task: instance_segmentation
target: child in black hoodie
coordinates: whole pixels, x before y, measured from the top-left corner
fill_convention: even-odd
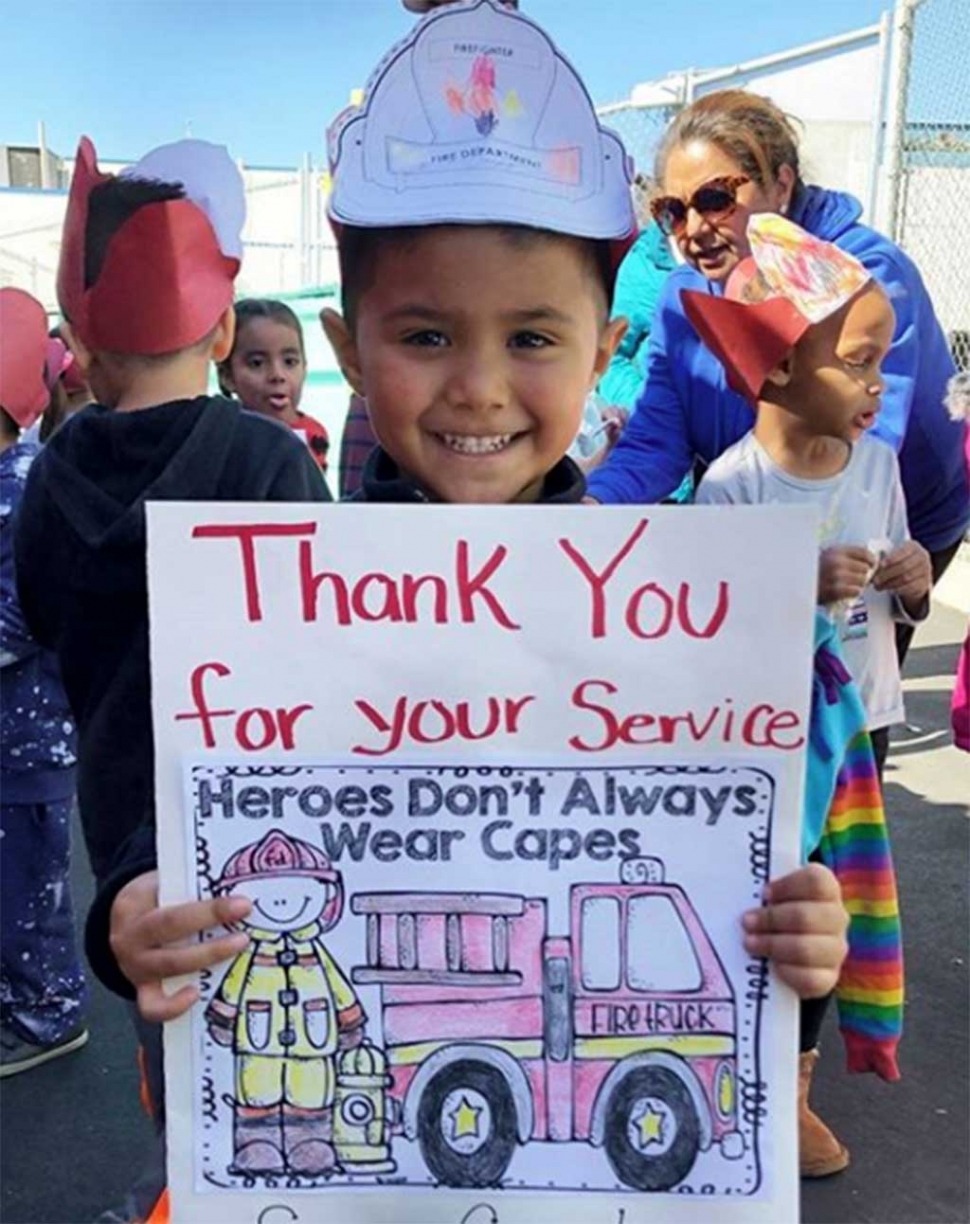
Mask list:
[[[56,653],[79,730],[78,800],[89,858],[99,887],[104,887],[133,831],[153,828],[153,764],[146,577],[145,503],[150,500],[327,501],[330,494],[304,444],[288,429],[206,393],[211,363],[228,355],[235,330],[232,300],[245,207],[241,176],[224,149],[191,140],[154,151],[120,178],[100,174],[92,145],[85,138],[78,151],[64,231],[57,293],[76,362],[98,399],[64,423],[32,466],[20,510],[16,539],[16,565],[23,612],[36,641]],[[89,939],[92,968],[117,990],[118,975],[102,938]],[[129,846],[137,871],[141,844],[153,858],[151,835]]]
[[[579,428],[586,396],[605,370],[625,329],[625,320],[609,320],[614,272],[635,234],[627,157],[617,136],[601,127],[574,71],[535,24],[492,2],[470,8],[445,6],[426,18],[376,73],[363,106],[341,115],[329,135],[334,182],[329,208],[340,251],[343,313],[324,312],[322,322],[350,385],[365,398],[379,445],[368,460],[358,500],[493,504],[580,503],[585,492],[582,474],[566,453]],[[200,969],[245,947],[245,934],[185,944],[195,933],[248,912],[248,901],[203,901],[159,908],[151,875],[131,881],[112,901],[111,942],[122,972],[136,986],[142,1013],[168,1020],[186,1011],[198,996],[192,984],[166,996],[160,979]],[[804,997],[830,991],[845,953],[845,915],[832,872],[815,863],[771,884],[770,904],[745,916],[745,944],[752,955],[772,957],[781,976]],[[484,46],[502,52],[502,64],[473,51]],[[453,84],[436,89],[436,76]],[[470,80],[465,93],[454,82]]]

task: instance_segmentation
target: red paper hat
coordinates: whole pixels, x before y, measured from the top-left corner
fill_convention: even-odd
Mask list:
[[[777,213],[754,214],[748,221],[747,236],[753,254],[739,264],[727,281],[723,298],[686,289],[681,295],[687,317],[726,369],[729,386],[755,404],[768,376],[808,329],[845,306],[871,279],[869,272],[853,257],[831,243],[820,240]]]
[[[57,289],[62,311],[83,342],[92,349],[144,355],[174,352],[198,342],[211,330],[233,299],[233,281],[239,269],[241,246],[238,236],[245,210],[242,177],[224,149],[199,141],[186,141],[154,151],[126,173],[131,178],[151,178],[183,184],[186,198],[148,204],[137,210],[111,237],[100,273],[94,285],[85,287],[85,251],[89,201],[92,190],[111,177],[99,171],[93,144],[83,137],[78,148],[63,235]]]
[[[22,429],[29,428],[45,410],[49,401],[49,392],[45,382],[45,362],[48,342],[46,313],[41,303],[23,290],[3,287],[0,291],[0,404]]]
[[[776,298],[751,304],[685,289],[681,295],[686,315],[703,340],[725,368],[729,386],[752,403],[756,403],[768,375],[795,345],[811,324],[787,298]]]

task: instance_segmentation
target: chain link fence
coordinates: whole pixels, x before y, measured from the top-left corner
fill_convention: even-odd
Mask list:
[[[920,268],[960,370],[970,370],[970,0],[924,0],[911,8],[911,43],[908,68],[901,85],[905,90],[905,116],[898,183],[896,239]]]
[[[598,108],[598,115],[603,123],[617,132],[623,141],[628,152],[633,158],[639,183],[646,179],[652,182],[656,150],[668,125],[680,108],[675,105],[646,105],[623,101]],[[644,211],[647,207],[650,193],[648,185],[644,184],[643,189],[636,192],[636,200],[641,226],[650,219]]]

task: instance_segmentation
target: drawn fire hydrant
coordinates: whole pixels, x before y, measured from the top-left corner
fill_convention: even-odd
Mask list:
[[[393,1081],[389,1072],[385,1052],[367,1041],[340,1054],[335,1103],[334,1142],[340,1167],[347,1174],[383,1174],[395,1172],[396,1164],[391,1158],[391,1134],[393,1123],[398,1119],[397,1102],[387,1095]]]
[[[330,955],[321,937],[340,921],[344,900],[342,878],[328,858],[313,845],[275,829],[257,843],[245,846],[230,857],[212,891],[217,894],[238,893],[252,900],[253,910],[243,924],[252,938],[249,946],[233,960],[204,1016],[211,1036],[217,1043],[232,1048],[235,1058],[233,1172],[246,1176],[324,1176],[338,1171],[333,1132],[337,1053],[361,1045],[366,1018],[355,992]]]

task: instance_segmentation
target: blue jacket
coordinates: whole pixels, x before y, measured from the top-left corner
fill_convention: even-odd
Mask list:
[[[13,518],[22,497],[29,468],[40,448],[31,444],[17,444],[0,453],[0,662],[3,696],[0,714],[0,784],[3,804],[36,804],[66,800],[73,796],[75,783],[76,731],[54,656],[36,645],[24,621],[15,586],[13,536]]]
[[[895,244],[857,221],[862,208],[852,196],[808,186],[799,196],[791,218],[817,237],[831,241],[857,257],[888,293],[897,315],[894,342],[882,366],[887,388],[874,431],[898,450],[911,534],[932,552],[956,543],[970,522],[970,491],[963,453],[965,423],[951,421],[943,405],[944,388],[955,368],[945,338],[916,266]],[[751,429],[754,417],[749,403],[728,388],[723,367],[704,345],[684,315],[680,293],[686,288],[719,295],[721,288],[685,264],[667,277],[648,344],[647,380],[629,424],[607,462],[589,476],[589,493],[603,503],[652,503],[669,496],[698,458],[708,464]]]
[[[652,222],[641,233],[621,264],[617,278],[613,302],[613,316],[624,316],[628,321],[628,328],[611,363],[598,386],[599,394],[611,404],[632,408],[640,394],[644,382],[648,340],[656,308],[666,279],[677,265],[667,241],[657,224]]]

